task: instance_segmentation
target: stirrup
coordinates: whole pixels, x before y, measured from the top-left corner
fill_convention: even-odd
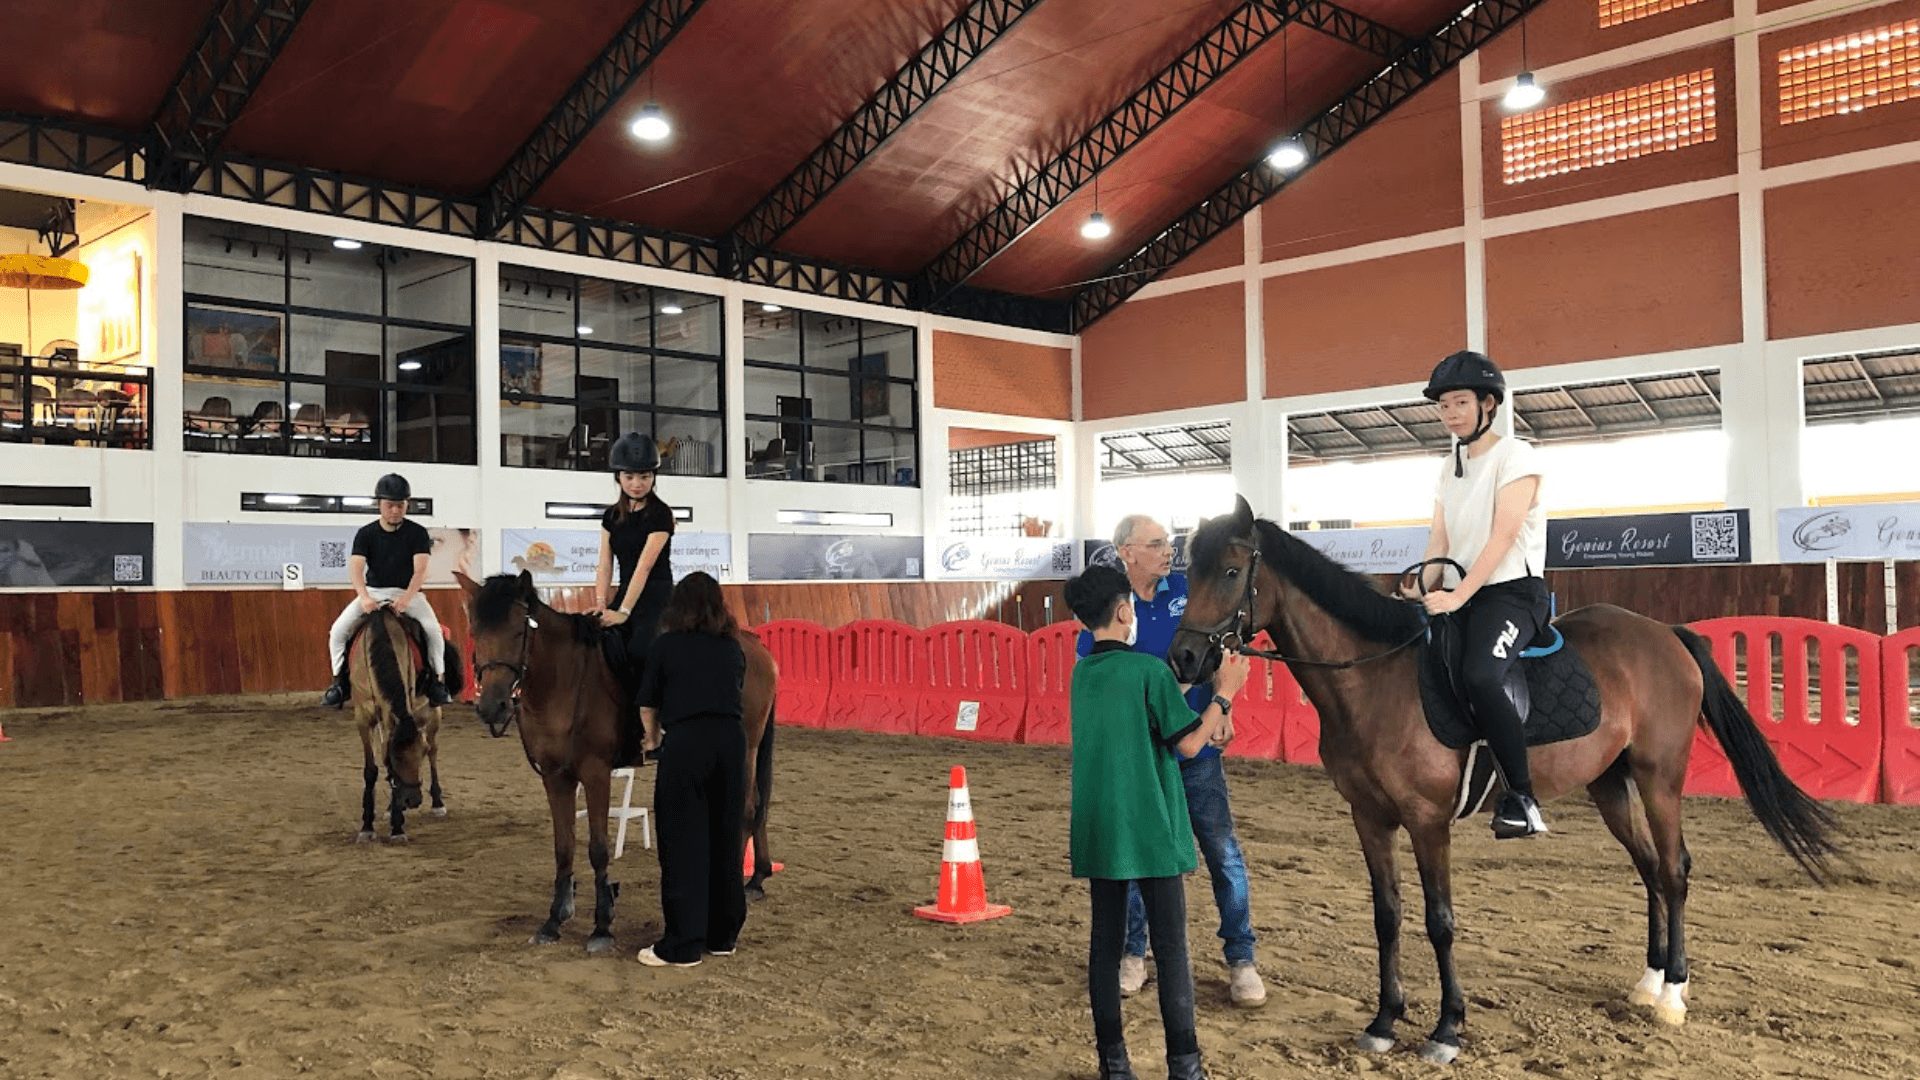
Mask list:
[[[1496,839],[1510,839],[1550,833],[1535,799],[1509,792],[1502,799],[1493,819],[1492,828]]]

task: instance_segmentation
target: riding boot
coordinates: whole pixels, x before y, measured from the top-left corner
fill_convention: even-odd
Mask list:
[[[435,706],[444,706],[450,704],[452,699],[441,677],[429,671],[421,688],[431,704]]]
[[[1492,822],[1493,833],[1497,839],[1517,838],[1549,833],[1548,828],[1535,798],[1529,793],[1508,791],[1502,795]]]
[[[1137,1080],[1137,1076],[1132,1069],[1127,1049],[1124,1041],[1100,1049],[1100,1065],[1099,1080]]]
[[[322,701],[323,706],[338,709],[342,708],[349,698],[351,689],[350,681],[347,671],[343,670],[335,673],[333,681],[324,693]]]
[[[1207,1076],[1201,1065],[1201,1054],[1198,1050],[1187,1053],[1167,1055],[1169,1080],[1207,1080]]]

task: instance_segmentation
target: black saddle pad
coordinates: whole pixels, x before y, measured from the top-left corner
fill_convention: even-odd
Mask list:
[[[1529,747],[1582,737],[1594,731],[1599,724],[1601,703],[1597,683],[1570,641],[1549,656],[1520,660],[1510,671],[1506,690],[1521,714]],[[1437,620],[1432,640],[1422,647],[1418,666],[1420,694],[1429,727],[1440,743],[1459,750],[1482,738],[1462,695],[1457,690],[1459,636]]]

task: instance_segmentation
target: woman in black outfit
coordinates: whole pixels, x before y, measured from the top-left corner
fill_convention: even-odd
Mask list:
[[[741,714],[745,659],[718,582],[703,572],[691,573],[677,585],[661,622],[639,696],[649,751],[658,746],[654,809],[658,831],[665,932],[659,942],[642,950],[637,959],[649,966],[691,967],[701,962],[703,952],[731,956],[747,912],[742,873],[742,828],[746,746]]]
[[[670,541],[676,524],[671,510],[654,491],[660,455],[650,435],[629,432],[616,441],[609,450],[609,464],[618,481],[620,497],[602,516],[603,534],[596,579],[596,612],[604,626],[620,628],[625,637],[628,655],[635,671],[642,671],[661,616],[671,595]],[[619,576],[617,593],[612,586],[616,562]]]

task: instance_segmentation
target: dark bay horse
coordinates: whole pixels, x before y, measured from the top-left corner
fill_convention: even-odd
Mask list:
[[[367,616],[351,643],[348,658],[355,723],[364,749],[362,824],[356,840],[363,842],[374,840],[374,793],[381,761],[386,765],[391,792],[389,811],[391,841],[405,844],[404,810],[418,808],[422,801],[421,768],[423,757],[428,765],[432,815],[440,817],[447,815],[437,769],[437,736],[442,712],[423,695],[408,658],[410,649],[407,619],[387,605]],[[448,690],[458,692],[462,686],[458,653],[450,644],[447,651]]]
[[[1457,1058],[1466,1000],[1452,960],[1455,929],[1450,880],[1450,830],[1466,751],[1447,748],[1430,733],[1417,689],[1416,642],[1424,636],[1424,611],[1383,592],[1269,521],[1257,520],[1241,498],[1234,513],[1205,522],[1190,541],[1189,602],[1168,658],[1181,682],[1209,679],[1223,648],[1235,648],[1265,629],[1321,716],[1320,755],[1335,786],[1349,804],[1371,880],[1380,974],[1379,1011],[1357,1042],[1365,1051],[1389,1050],[1406,1004],[1398,970],[1401,910],[1394,850],[1397,830],[1409,832],[1425,898],[1425,927],[1437,958],[1442,992],[1440,1018],[1420,1054],[1441,1065]],[[1586,787],[1611,833],[1627,850],[1649,895],[1646,970],[1628,997],[1667,1024],[1684,1023],[1688,987],[1684,913],[1691,862],[1682,833],[1682,788],[1695,727],[1702,717],[1727,754],[1750,807],[1768,833],[1816,880],[1825,880],[1828,858],[1838,852],[1830,813],[1793,784],[1714,660],[1709,643],[1692,633],[1606,604],[1571,611],[1555,624],[1588,665],[1600,690],[1602,719],[1592,734],[1531,749],[1533,784],[1543,801]]]
[[[498,576],[478,585],[461,573],[455,575],[468,594],[475,652],[476,710],[494,737],[502,737],[517,718],[527,761],[543,781],[553,821],[556,874],[549,916],[532,940],[541,944],[558,942],[561,926],[574,912],[575,785],[585,788],[589,829],[588,857],[595,873],[595,922],[586,950],[596,955],[613,949],[611,926],[617,887],[608,880],[609,845],[607,835],[611,770],[640,762],[641,730],[636,709],[601,650],[602,627],[592,615],[562,613],[540,599],[529,572]],[[772,787],[773,715],[777,672],[772,657],[756,635],[743,629],[737,634],[747,662],[743,699],[747,775],[743,836],[754,839],[755,866],[747,887],[749,897],[760,898],[772,867],[765,826]]]

